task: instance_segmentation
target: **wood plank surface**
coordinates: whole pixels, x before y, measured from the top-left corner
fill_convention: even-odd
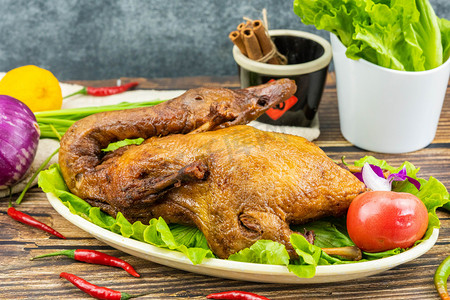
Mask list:
[[[450,214],[442,209],[437,212],[442,226],[437,243],[431,250],[419,258],[378,275],[345,282],[335,283],[302,285],[294,284],[268,284],[230,280],[191,273],[160,265],[135,257],[114,249],[99,241],[67,221],[52,208],[41,190],[35,187],[28,192],[20,207],[21,210],[52,226],[69,239],[63,240],[50,236],[46,233],[13,221],[6,213],[8,202],[7,197],[0,200],[0,299],[90,299],[65,280],[59,278],[59,273],[63,271],[76,274],[96,284],[134,294],[152,292],[140,299],[204,299],[209,293],[230,290],[243,290],[260,294],[271,299],[439,299],[433,284],[433,274],[439,263],[450,254]],[[448,89],[438,129],[433,143],[424,149],[412,153],[391,155],[368,152],[353,146],[343,138],[340,132],[334,75],[330,73],[319,109],[319,115],[321,134],[316,142],[331,158],[339,160],[344,154],[349,162],[367,155],[373,155],[394,165],[398,165],[407,160],[421,167],[420,176],[426,178],[432,175],[449,187],[450,183],[450,89]],[[79,248],[96,249],[126,260],[136,267],[142,278],[133,278],[120,269],[103,266],[96,266],[74,261],[64,257],[56,257],[30,261],[33,256],[54,251]],[[239,88],[238,77],[190,77],[188,78],[164,78],[160,79],[122,78],[122,82],[137,80],[141,83],[139,88],[152,89],[185,89],[202,86],[218,86],[232,88]],[[115,84],[117,79],[97,81],[71,81],[78,84],[99,86]]]

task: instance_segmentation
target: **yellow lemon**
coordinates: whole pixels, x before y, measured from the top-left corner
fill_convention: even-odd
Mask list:
[[[11,96],[25,103],[33,112],[49,110],[56,110],[61,108],[62,104],[62,94],[60,85],[56,77],[49,71],[33,65],[27,65],[10,70],[0,81],[0,94]]]

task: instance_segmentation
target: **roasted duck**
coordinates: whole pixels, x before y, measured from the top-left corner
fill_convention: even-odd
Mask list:
[[[187,130],[180,129],[170,132],[171,118],[157,124],[166,130],[146,130],[144,125],[139,122],[142,115],[137,110],[138,119],[134,120],[133,116],[126,116],[128,122],[104,119],[108,114],[83,121],[68,132],[61,141],[60,160],[61,171],[72,192],[112,215],[120,211],[128,220],[148,222],[150,218],[162,216],[167,222],[197,226],[204,234],[213,252],[220,258],[226,258],[231,254],[250,246],[259,239],[270,239],[284,244],[293,258],[295,254],[289,242],[290,231],[289,224],[299,224],[326,216],[335,216],[344,214],[353,198],[365,191],[365,185],[350,173],[337,165],[319,148],[301,137],[261,131],[248,126],[237,125],[228,127],[238,120],[248,120],[262,110],[257,103],[254,107],[260,111],[256,114],[238,113],[230,119],[221,116],[224,123],[215,123],[215,118],[196,123]],[[142,145],[121,148],[103,157],[100,150],[111,141],[141,136],[148,138]],[[89,129],[98,122],[109,122],[109,127],[98,127]],[[293,90],[288,80],[274,83],[282,84]],[[126,129],[130,128],[131,135],[121,132],[120,126]],[[291,95],[286,92],[276,98],[285,99]],[[198,133],[198,128],[207,128],[212,130]],[[253,90],[266,89],[274,85],[266,85]],[[196,110],[194,105],[187,110],[191,112]],[[164,138],[154,132],[163,132]],[[115,114],[127,115],[127,111]],[[188,131],[195,132],[190,134],[182,134]],[[267,99],[274,98],[266,94]]]

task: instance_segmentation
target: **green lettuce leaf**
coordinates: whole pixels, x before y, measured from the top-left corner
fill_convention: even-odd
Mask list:
[[[449,55],[448,44],[449,34],[447,20],[437,18],[433,9],[428,0],[393,0],[389,1],[373,0],[294,0],[293,8],[295,13],[299,16],[304,24],[313,25],[320,30],[326,30],[336,35],[347,48],[346,56],[356,60],[362,58],[380,66],[397,70],[420,71],[431,69],[441,65]]]
[[[104,152],[110,152],[118,149],[119,148],[130,145],[139,145],[145,140],[142,138],[139,138],[135,139],[125,139],[117,142],[111,143],[109,144],[107,148],[101,150]]]
[[[353,20],[363,20],[365,14],[361,15],[362,11],[357,8],[359,1],[353,1],[331,0],[326,1],[308,0],[294,0],[294,11],[301,19],[304,24],[309,25],[315,25],[316,29],[330,31],[339,37],[344,45],[348,47],[353,42],[353,33],[355,32],[355,28]]]
[[[138,222],[132,224],[119,212],[115,218],[103,212],[97,207],[93,207],[82,199],[70,193],[61,175],[59,166],[56,164],[39,174],[38,185],[47,193],[52,193],[56,196],[68,207],[70,211],[101,227],[126,237],[132,238],[156,246],[182,252],[195,264],[201,263],[204,259],[216,257],[209,248],[205,237],[201,231],[196,228],[177,224],[168,224],[161,218],[150,220],[149,225]],[[298,276],[308,278],[314,276],[318,265],[358,263],[326,254],[321,248],[343,247],[354,245],[347,233],[345,218],[327,218],[306,224],[293,226],[293,230],[299,232],[306,230],[312,230],[315,235],[315,245],[309,244],[303,236],[298,234],[291,234],[291,243],[299,258],[291,261],[284,245],[272,241],[262,240],[256,242],[250,247],[230,256],[228,260],[265,264],[282,265]],[[422,186],[419,192],[410,182],[395,182],[394,191],[413,193],[425,203],[429,213],[429,224],[426,234],[423,239],[427,239],[431,234],[434,228],[439,228],[440,223],[436,213],[437,208],[449,203],[449,194],[445,186],[432,176],[428,180],[417,178],[418,168],[407,161],[397,168],[391,166],[385,161],[377,159],[371,156],[367,156],[353,163],[357,166],[363,166],[365,162],[376,165],[392,172],[398,172],[401,168],[406,167],[408,175],[419,180]],[[373,260],[397,254],[406,250],[403,249],[394,249],[389,251],[377,253],[363,253],[363,259],[358,262]]]
[[[60,168],[58,164],[52,164],[48,169],[44,171],[39,173],[38,180],[38,185],[42,188],[44,192],[48,193],[52,193],[59,197],[59,193],[63,191],[70,192],[61,174]]]
[[[229,256],[229,260],[235,261],[257,263],[263,264],[282,265],[289,266],[289,255],[284,245],[273,241],[267,240],[259,240],[251,246],[236,253]]]
[[[353,241],[349,238],[346,227],[346,218],[326,218],[321,220],[315,221],[302,226],[298,225],[292,227],[295,231],[302,232],[302,228],[313,231],[315,235],[314,245],[324,248],[344,247],[349,246],[354,246]]]
[[[170,231],[171,231],[174,238],[177,243],[186,245],[188,247],[195,247],[204,249],[209,250],[209,247],[207,243],[206,238],[203,234],[198,228],[194,227],[185,226],[177,224],[169,224]]]
[[[390,7],[383,3],[376,3],[369,0],[364,2],[366,15],[364,19],[355,24],[355,31],[352,36],[356,42],[352,42],[347,48],[347,56],[354,59],[362,58],[381,66],[397,70],[412,70],[417,67],[417,71],[424,70],[424,62],[423,51],[415,40],[408,43],[405,40],[405,34],[412,29],[405,24],[417,23],[419,18],[419,14],[414,4],[415,0],[393,1]]]
[[[450,55],[450,21],[442,18],[438,18],[438,22],[441,33],[442,44],[443,48],[443,62],[447,61],[449,59]]]
[[[427,70],[435,68],[439,66],[443,63],[443,51],[440,27],[439,28],[438,19],[431,5],[428,0],[415,0],[416,5],[419,12],[419,22],[412,22],[410,27],[410,35],[415,35],[419,48],[423,50],[424,65],[424,69]]]
[[[322,249],[315,245],[310,244],[302,235],[298,234],[292,234],[290,238],[290,242],[294,248],[299,258],[291,263],[288,267],[289,271],[293,272],[295,274],[300,277],[307,278],[312,278],[315,274],[317,265],[318,265],[322,255]]]
[[[394,249],[375,253],[363,252],[363,255],[367,261],[374,260],[386,257],[395,255],[401,253],[405,251],[405,249],[397,248]]]

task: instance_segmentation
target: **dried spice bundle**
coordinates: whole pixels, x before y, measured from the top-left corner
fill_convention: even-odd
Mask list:
[[[276,46],[271,39],[266,28],[261,20],[250,20],[245,23],[241,23],[237,26],[237,30],[231,32],[229,35],[230,40],[238,47],[242,54],[253,60],[260,62],[272,64],[287,64],[287,60],[285,56],[278,52]]]

